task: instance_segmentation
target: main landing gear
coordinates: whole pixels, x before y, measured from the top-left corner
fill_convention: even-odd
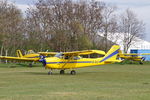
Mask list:
[[[52,75],[52,68],[48,73],[48,75]]]
[[[64,70],[60,70],[60,74],[64,74],[66,72]],[[50,72],[49,70],[48,75],[52,75],[52,69],[50,69]]]
[[[33,64],[31,63],[30,62],[28,66],[30,67],[33,67]]]
[[[71,75],[75,75],[76,73],[75,69],[74,71],[73,69],[70,73]],[[60,70],[60,74],[65,74],[65,70]]]
[[[30,62],[32,63],[29,63],[28,67],[29,65],[29,67],[33,67],[34,62]]]
[[[60,70],[60,74],[64,74],[66,72],[64,70]]]
[[[77,74],[76,73],[76,71],[75,70],[71,70],[70,74],[73,75]],[[65,70],[60,70],[60,74],[62,75],[65,74]],[[50,72],[49,70],[48,75],[52,75],[53,73],[52,74],[52,69],[50,69]]]
[[[74,71],[73,69],[70,73],[71,75],[75,75],[76,73],[75,69]]]

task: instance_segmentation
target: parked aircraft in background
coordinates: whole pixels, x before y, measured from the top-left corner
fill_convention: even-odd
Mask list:
[[[141,56],[143,55],[150,55],[150,53],[144,53],[140,54],[134,53],[122,53],[121,49],[120,51],[119,49],[119,57],[122,59],[127,60],[136,61],[140,63],[138,64],[143,64],[143,62],[145,59],[146,58]]]
[[[4,59],[13,60],[25,61],[32,62],[28,65],[31,67],[32,67],[32,63],[35,62],[39,61],[40,57],[40,54],[36,53],[32,50],[28,50],[27,54],[23,55],[21,51],[22,50],[18,50],[16,51],[17,57],[5,56],[0,56],[0,59]]]
[[[21,51],[22,50],[18,50],[16,51],[17,57],[7,56],[0,56],[0,59],[4,59],[13,60],[24,61],[31,62],[30,64],[29,62],[29,67],[33,67],[32,66],[34,62],[39,62],[40,59],[47,56],[48,55],[43,55],[39,53],[36,53],[32,50],[28,50],[28,51],[24,56]],[[51,52],[51,55],[55,55],[57,53]]]

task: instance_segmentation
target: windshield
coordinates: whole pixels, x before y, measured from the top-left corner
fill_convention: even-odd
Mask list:
[[[58,53],[53,57],[57,57],[59,58],[64,55],[62,53]]]

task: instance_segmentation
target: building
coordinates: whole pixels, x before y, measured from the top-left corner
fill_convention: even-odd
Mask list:
[[[136,40],[136,42],[133,42],[128,51],[128,53],[150,53],[150,42],[143,40],[137,37]],[[112,34],[108,35],[108,40],[109,40],[119,45],[120,45],[122,51],[124,49],[123,44],[123,38],[124,38],[122,34],[120,33],[114,33],[116,34]],[[150,61],[150,55],[141,55],[146,58],[146,60]],[[103,34],[98,34],[101,36],[103,36]]]
[[[150,49],[132,49],[131,48],[130,53],[135,53],[139,54],[146,53],[150,53]],[[143,56],[145,59],[145,61],[150,61],[150,55],[140,55]]]

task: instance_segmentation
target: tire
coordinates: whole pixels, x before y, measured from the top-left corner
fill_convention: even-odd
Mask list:
[[[73,69],[70,74],[73,75],[77,74],[76,73],[75,69],[74,71]]]
[[[52,75],[52,72],[48,72],[48,75]]]
[[[60,74],[64,74],[66,72],[64,70],[60,70]]]
[[[31,64],[30,62],[29,67],[33,67],[32,62]]]

